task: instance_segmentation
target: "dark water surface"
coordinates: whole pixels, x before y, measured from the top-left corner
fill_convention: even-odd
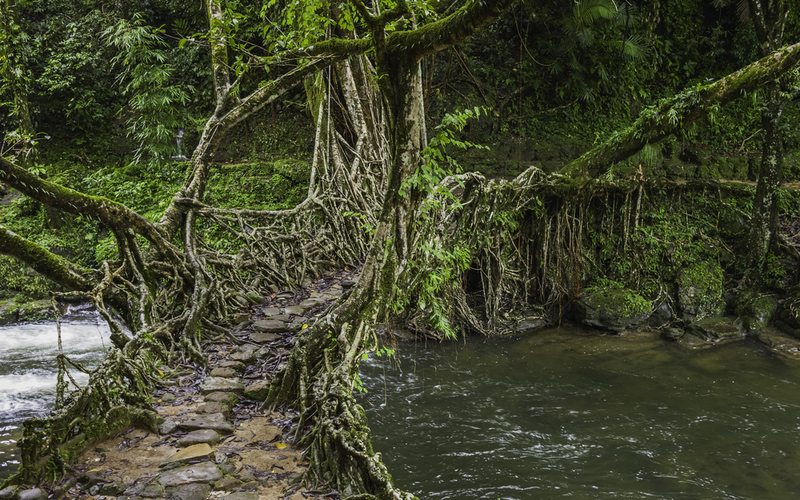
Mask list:
[[[55,357],[58,352],[58,336],[55,323],[42,323],[0,327],[0,481],[14,473],[18,464],[17,440],[21,437],[21,421],[27,418],[47,415],[52,408],[55,398],[55,387],[57,374]],[[83,311],[65,316],[61,332],[63,351],[72,359],[90,367],[96,366],[102,359],[105,348],[111,346],[107,325],[95,312]],[[72,375],[78,383],[84,383],[89,377],[74,370]]]
[[[368,394],[361,398],[367,412],[376,450],[381,452],[398,486],[425,499],[547,499],[551,498],[800,499],[800,365],[777,357],[756,343],[740,342],[701,351],[687,351],[652,334],[641,333],[618,336],[591,336],[577,328],[563,327],[520,339],[470,340],[466,343],[425,345],[401,344],[392,360],[373,358],[362,366],[361,375]]]

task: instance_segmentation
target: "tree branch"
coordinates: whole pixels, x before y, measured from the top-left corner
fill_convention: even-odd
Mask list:
[[[640,151],[646,144],[659,142],[708,114],[715,105],[724,104],[740,96],[744,92],[756,89],[767,83],[776,79],[800,63],[800,42],[771,54],[713,83],[685,91],[675,96],[664,99],[654,106],[645,109],[631,127],[613,135],[604,142],[562,168],[561,173],[583,182],[598,176],[607,170],[613,163],[621,161]]]

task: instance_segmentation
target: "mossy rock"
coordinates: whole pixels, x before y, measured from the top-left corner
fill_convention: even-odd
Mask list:
[[[768,294],[761,294],[754,291],[745,291],[738,298],[735,312],[742,320],[743,324],[747,331],[752,332],[757,332],[768,326],[772,321],[778,307],[778,300],[776,296]]]
[[[55,314],[50,300],[40,300],[20,303],[13,299],[11,300],[0,301],[0,326],[5,325],[22,322],[32,322],[50,320],[55,319]]]
[[[680,270],[676,279],[677,283],[677,291],[680,314],[684,320],[699,319],[722,314],[725,309],[725,303],[723,299],[723,278],[722,269],[717,261],[700,261],[685,267]]]
[[[713,317],[702,319],[689,325],[687,329],[687,333],[691,334],[707,342],[716,343],[726,341],[739,340],[745,337],[745,328],[742,321],[739,318],[731,316],[732,317]]]
[[[634,291],[622,288],[594,288],[586,290],[583,294],[573,305],[572,310],[573,318],[583,324],[619,332],[638,326],[647,320],[651,311],[651,303]]]

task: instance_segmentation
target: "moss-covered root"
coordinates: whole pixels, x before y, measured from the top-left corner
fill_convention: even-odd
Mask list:
[[[395,488],[380,455],[373,451],[363,408],[355,400],[352,393],[360,359],[371,330],[365,323],[360,322],[354,327],[346,323],[338,327],[319,328],[305,335],[315,337],[304,342],[303,356],[295,358],[294,367],[283,376],[294,381],[295,395],[301,408],[301,421],[311,426],[311,432],[302,438],[301,443],[307,446],[305,453],[310,463],[304,480],[309,484],[326,484],[338,490],[345,499],[411,500],[417,497]],[[270,399],[274,402],[286,395],[284,384],[276,383]],[[313,346],[326,345],[321,359],[308,353],[321,353]]]

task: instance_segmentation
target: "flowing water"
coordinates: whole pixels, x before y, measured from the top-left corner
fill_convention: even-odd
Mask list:
[[[800,497],[800,366],[773,355],[758,344],[748,341],[718,346],[710,350],[690,351],[646,333],[601,337],[569,326],[518,339],[483,340],[471,339],[466,343],[424,345],[400,344],[391,360],[381,357],[362,364],[361,377],[368,394],[360,397],[367,411],[375,450],[381,452],[397,485],[423,499],[620,499],[783,499]]]
[[[21,436],[21,421],[26,418],[46,415],[53,406],[55,398],[55,386],[57,374],[55,357],[58,352],[58,335],[55,323],[42,323],[0,327],[0,481],[14,473],[18,464],[16,442]],[[96,313],[89,311],[78,311],[64,317],[61,330],[63,352],[72,359],[90,367],[96,366],[102,359],[105,348],[111,346],[107,325]],[[76,371],[72,371],[74,377],[78,383],[84,383],[89,377]]]

